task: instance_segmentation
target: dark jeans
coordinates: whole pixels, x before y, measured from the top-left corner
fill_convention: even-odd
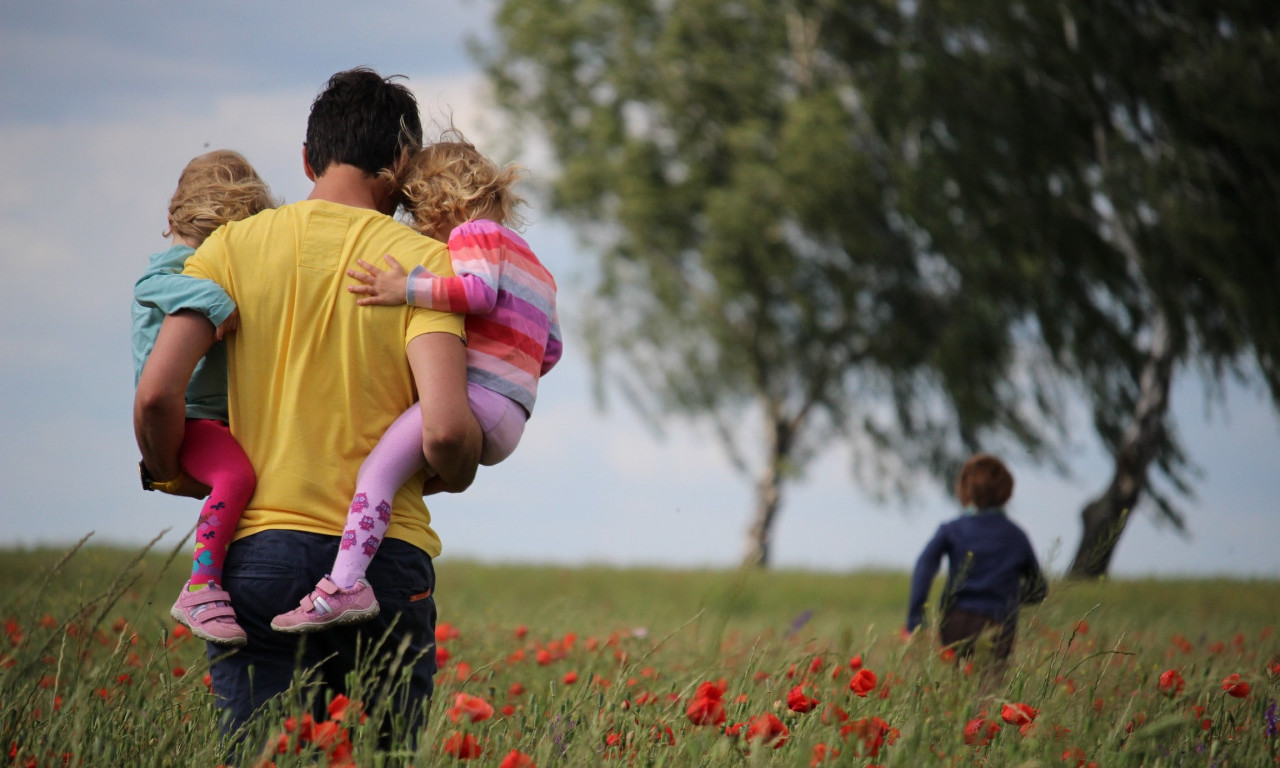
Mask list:
[[[412,665],[408,685],[396,691],[394,713],[406,716],[410,736],[425,728],[426,706],[431,696],[436,665],[434,634],[437,615],[434,598],[435,574],[431,558],[418,548],[396,539],[385,539],[366,573],[381,607],[380,615],[368,621],[301,635],[276,632],[269,625],[274,616],[294,608],[330,570],[341,538],[297,531],[269,530],[235,541],[229,548],[221,585],[230,593],[238,621],[249,637],[246,645],[228,655],[226,647],[208,644],[213,691],[226,717],[225,726],[229,732],[247,722],[267,701],[289,688],[298,669],[314,669],[326,691],[317,697],[312,712],[317,721],[327,719],[326,703],[333,694],[347,692],[346,676],[355,669],[369,669],[368,649],[379,643],[382,673],[406,637],[410,641],[401,663]]]
[[[1003,621],[997,618],[961,610],[952,609],[944,612],[939,628],[940,640],[943,646],[954,646],[957,656],[962,658],[973,657],[978,638],[986,633],[992,636],[991,654],[997,662],[1004,662],[1011,653],[1015,641],[1017,623],[1016,616],[1009,620]]]

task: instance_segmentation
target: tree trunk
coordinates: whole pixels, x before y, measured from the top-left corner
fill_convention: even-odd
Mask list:
[[[781,504],[782,486],[784,479],[784,466],[790,454],[793,428],[783,420],[774,418],[768,436],[769,443],[765,465],[756,483],[756,501],[752,522],[747,532],[746,545],[742,562],[743,566],[763,568],[769,566],[772,528]]]
[[[1152,318],[1152,341],[1141,375],[1134,419],[1126,430],[1117,451],[1114,475],[1106,491],[1086,505],[1082,512],[1083,530],[1080,545],[1067,574],[1068,578],[1083,579],[1102,577],[1107,573],[1114,551],[1132,510],[1139,500],[1148,483],[1148,470],[1164,434],[1164,421],[1168,408],[1174,358],[1167,317],[1157,309]]]
[[[781,496],[781,481],[776,471],[770,468],[757,483],[755,508],[752,523],[748,530],[743,565],[763,568],[768,566],[771,552],[771,536],[773,524],[780,506]]]

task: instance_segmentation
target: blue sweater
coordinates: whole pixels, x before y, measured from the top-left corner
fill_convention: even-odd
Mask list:
[[[212,281],[181,275],[186,260],[195,252],[191,247],[175,244],[165,251],[152,255],[147,269],[135,285],[132,312],[132,343],[135,372],[135,385],[153,348],[161,325],[166,315],[185,309],[197,311],[205,316],[216,326],[226,320],[235,308],[235,304],[221,287]],[[206,355],[197,365],[186,391],[186,417],[227,421],[227,363],[225,343],[221,341],[214,344]]]
[[[1025,533],[1005,516],[1003,510],[994,508],[959,517],[942,524],[920,554],[913,573],[906,629],[913,630],[922,623],[929,590],[944,555],[948,558],[948,578],[941,602],[943,610],[959,609],[1005,621],[1015,619],[1020,603],[1041,602],[1047,594],[1045,582],[1030,542]]]

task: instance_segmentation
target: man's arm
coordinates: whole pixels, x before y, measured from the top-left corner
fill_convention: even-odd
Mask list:
[[[214,326],[204,315],[192,310],[185,310],[169,316],[163,322],[153,349],[141,373],[135,396],[134,411],[135,436],[145,465],[154,479],[163,482],[177,477],[181,470],[178,456],[184,433],[186,388],[196,366],[214,341]]]
[[[461,492],[473,482],[481,451],[482,437],[479,425],[471,410],[467,394],[465,346],[460,338],[450,333],[434,332],[417,336],[408,343],[406,351],[418,391],[423,420],[423,451],[425,459],[438,476],[426,488],[431,491]]]

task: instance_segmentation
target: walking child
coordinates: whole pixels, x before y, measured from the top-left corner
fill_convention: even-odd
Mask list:
[[[171,609],[171,615],[203,640],[230,646],[242,645],[247,641],[220,580],[226,552],[239,518],[255,489],[254,469],[228,428],[226,351],[222,336],[238,327],[238,313],[234,302],[215,282],[182,276],[184,264],[194,251],[217,227],[275,206],[269,188],[243,156],[230,150],[218,150],[193,158],[184,169],[168,208],[169,249],[151,256],[147,270],[135,285],[132,313],[132,342],[136,384],[152,351],[164,317],[185,310],[199,312],[215,325],[217,341],[197,366],[186,388],[186,418],[179,457],[183,472],[164,483],[153,481],[145,464],[140,464],[144,489],[177,493],[192,479],[210,488],[196,528],[192,573]]]
[[[1043,602],[1047,594],[1046,583],[1027,535],[1006,516],[1004,506],[1012,496],[1015,479],[1001,460],[989,454],[976,454],[963,465],[956,486],[956,494],[964,510],[960,516],[942,524],[920,554],[912,578],[906,629],[909,633],[922,624],[928,592],[944,555],[948,560],[948,574],[941,600],[940,643],[954,648],[958,656],[971,658],[980,635],[994,632],[993,657],[1001,668],[1013,649],[1020,604]]]
[[[357,262],[367,272],[347,271],[359,284],[349,286],[361,305],[411,305],[465,314],[468,399],[484,436],[480,464],[495,465],[513,453],[535,404],[538,381],[560,360],[562,344],[555,303],[557,285],[526,242],[507,226],[519,222],[515,209],[523,202],[513,189],[521,174],[516,166],[499,167],[458,135],[456,141],[437,142],[418,151],[410,161],[403,185],[405,203],[417,232],[447,242],[455,276],[436,275],[419,265],[407,274],[393,257],[387,254],[385,271],[363,260]],[[405,411],[391,426],[361,466],[340,547],[332,569],[293,611],[276,616],[271,627],[282,632],[310,632],[332,625],[359,622],[377,615],[379,604],[364,575],[391,521],[391,502],[398,488],[424,466],[421,410],[415,406]],[[430,478],[424,491],[432,492]]]

